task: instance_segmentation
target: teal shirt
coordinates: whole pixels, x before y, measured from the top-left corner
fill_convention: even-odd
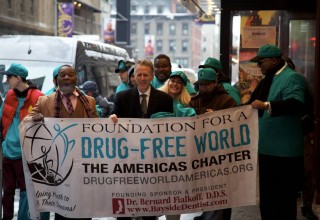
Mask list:
[[[264,111],[264,115],[259,120],[259,153],[273,156],[292,157],[296,157],[303,156],[303,136],[301,120],[302,113],[300,114],[295,114],[272,117],[274,116],[269,115],[268,111]],[[306,81],[302,76],[291,70],[288,66],[279,74],[274,76],[267,101],[280,101],[290,99],[292,98],[304,103],[304,96],[306,88]]]
[[[229,83],[225,82],[220,83],[222,84],[224,88],[231,97],[235,100],[237,105],[240,105],[241,104],[239,91]]]
[[[26,98],[21,98],[17,97],[18,99],[18,106],[14,115],[13,120],[9,128],[5,138],[2,143],[2,146],[3,156],[12,160],[19,159],[22,157],[20,141],[20,134],[19,130],[20,118],[20,110],[23,105]],[[2,104],[0,111],[1,117],[2,115],[3,110],[3,106]]]
[[[116,89],[116,93],[120,92],[121,91],[126,90],[130,88],[128,84],[126,83],[121,83]]]
[[[165,82],[161,82],[155,77],[154,77],[151,83],[152,86],[157,89],[164,85]],[[187,90],[190,95],[196,94],[197,93],[193,86],[191,85],[189,81],[188,80],[186,87]]]

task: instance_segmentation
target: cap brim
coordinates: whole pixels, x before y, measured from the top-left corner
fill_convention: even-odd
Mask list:
[[[215,69],[213,66],[209,65],[199,65],[198,69],[199,68],[210,68]]]
[[[15,75],[13,74],[12,74],[7,71],[0,71],[0,74],[3,75]]]
[[[251,62],[256,62],[257,63],[264,59],[265,58],[257,56],[249,60]]]
[[[127,70],[128,69],[117,69],[116,68],[115,73],[123,72]]]
[[[205,80],[201,79],[203,80],[199,80],[194,84],[200,84],[198,83],[203,84],[207,84],[213,81],[208,80]]]

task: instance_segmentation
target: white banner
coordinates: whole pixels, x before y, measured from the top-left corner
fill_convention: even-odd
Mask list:
[[[20,125],[21,140],[23,148],[23,156],[30,210],[31,216],[37,216],[39,211],[51,211],[69,217],[142,216],[187,213],[256,204],[257,147],[258,143],[258,120],[257,111],[248,106],[243,106],[187,118],[137,119],[119,119],[119,123],[115,124],[109,119],[63,119],[45,118],[44,123],[25,122]]]

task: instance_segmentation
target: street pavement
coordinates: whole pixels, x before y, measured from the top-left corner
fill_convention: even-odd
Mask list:
[[[246,207],[241,207],[233,208],[232,211],[232,215],[231,220],[261,220],[260,216],[259,207],[257,206],[244,206]],[[194,217],[200,215],[201,213],[200,211],[199,213],[183,214],[181,216],[180,220],[193,220]],[[17,220],[18,205],[19,199],[19,192],[17,189],[15,196],[15,215],[13,219],[13,220]],[[302,200],[298,199],[297,209],[298,213],[297,220],[307,220],[301,214],[300,205]],[[314,210],[320,220],[320,205],[314,205]],[[108,217],[104,218],[93,218],[93,220],[115,220],[115,218],[111,217]],[[159,217],[159,220],[166,220],[164,216],[160,216],[162,217]],[[54,215],[52,214],[51,213],[50,220],[54,220]]]

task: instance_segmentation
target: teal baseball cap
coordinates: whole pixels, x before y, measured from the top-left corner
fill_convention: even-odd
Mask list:
[[[65,64],[60,66],[59,66],[54,69],[53,72],[53,78],[56,78],[58,76],[59,72],[60,69],[65,66],[68,67],[73,67],[67,64]]]
[[[217,80],[217,75],[216,71],[211,68],[203,68],[198,71],[198,79],[197,83],[210,83],[208,82],[213,81]]]
[[[188,78],[187,77],[183,71],[174,71],[174,73],[173,71],[169,77],[170,78],[176,76],[180,77],[182,80],[184,85],[186,86],[187,82],[188,82]]]
[[[117,70],[116,68],[115,73],[123,72],[127,70],[127,68],[126,64],[124,60],[120,60],[118,63]]]
[[[222,65],[220,61],[214,58],[210,57],[209,57],[205,60],[204,64],[199,66],[199,68],[214,68],[212,69],[222,70]]]
[[[280,49],[274,45],[268,44],[260,47],[256,57],[255,57],[249,60],[252,62],[258,62],[264,59],[264,58],[268,58],[281,57],[282,55],[282,53]]]
[[[5,75],[11,75],[18,76],[22,78],[26,79],[28,75],[28,71],[27,68],[20,64],[16,63],[12,63],[10,67],[9,66],[8,70],[0,72],[0,74]]]
[[[62,66],[59,66],[55,68],[53,72],[53,78],[56,78],[58,76],[59,72],[59,71]]]

